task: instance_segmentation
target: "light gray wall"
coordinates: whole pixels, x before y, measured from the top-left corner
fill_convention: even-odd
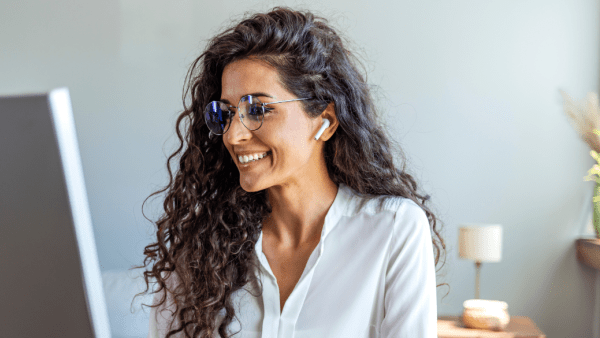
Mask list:
[[[461,0],[449,1],[309,1],[305,2],[189,1],[106,0],[102,1],[4,1],[0,2],[0,94],[44,91],[63,85],[70,89],[100,261],[102,269],[128,268],[142,262],[144,246],[151,242],[153,227],[141,214],[142,200],[166,182],[165,159],[175,146],[174,121],[180,109],[183,80],[189,63],[199,54],[207,38],[218,32],[230,18],[238,18],[245,9],[265,10],[279,3],[310,8],[332,19],[365,57],[370,82],[377,87],[378,104],[384,109],[388,126],[409,157],[409,167],[424,190],[432,196],[434,210],[443,223],[449,258],[437,281],[451,286],[438,288],[439,314],[461,314],[463,300],[474,297],[474,263],[458,259],[457,235],[460,222],[501,223],[504,227],[504,253],[502,262],[483,264],[481,279],[481,298],[507,301],[511,315],[529,315],[549,337],[588,337],[592,335],[596,272],[576,261],[574,240],[586,233],[585,224],[592,185],[582,180],[593,161],[561,110],[560,88],[579,98],[598,89],[599,1],[571,1]],[[148,216],[155,217],[161,204],[157,199],[146,208]]]

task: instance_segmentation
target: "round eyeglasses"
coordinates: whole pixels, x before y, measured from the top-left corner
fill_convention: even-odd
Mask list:
[[[204,118],[209,129],[213,134],[222,135],[227,132],[231,124],[231,118],[236,114],[230,108],[236,108],[241,122],[248,129],[252,131],[259,129],[262,125],[265,113],[274,109],[266,105],[303,100],[307,100],[310,98],[305,98],[263,103],[255,96],[251,95],[244,95],[240,100],[237,107],[232,106],[220,101],[213,101],[208,104],[204,111]]]

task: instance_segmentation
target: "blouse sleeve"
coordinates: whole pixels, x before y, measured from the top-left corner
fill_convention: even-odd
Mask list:
[[[159,338],[159,334],[157,326],[156,312],[156,308],[151,308],[150,314],[149,329],[147,338]],[[159,292],[154,295],[153,301],[153,305],[157,303]]]
[[[437,338],[437,305],[435,268],[432,239],[429,222],[425,213],[413,200],[404,200],[396,212],[389,255],[390,257],[386,275],[385,288],[385,313],[381,328],[381,338],[412,338],[416,337],[431,338]]]
[[[149,329],[147,338],[164,338],[169,331],[169,327],[173,319],[173,315],[176,308],[172,295],[165,288],[153,296],[153,305],[157,304],[162,298],[165,292],[167,292],[167,299],[161,306],[152,308],[150,312]],[[171,289],[173,287],[174,275],[172,274],[166,281],[167,286]],[[172,337],[185,337],[181,334],[184,332],[179,332]],[[173,328],[177,328],[178,322],[177,319],[173,325]]]

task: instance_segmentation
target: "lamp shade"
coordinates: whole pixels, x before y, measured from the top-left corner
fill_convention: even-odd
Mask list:
[[[460,258],[483,262],[500,262],[502,254],[502,225],[494,224],[461,224],[459,231],[459,254]]]

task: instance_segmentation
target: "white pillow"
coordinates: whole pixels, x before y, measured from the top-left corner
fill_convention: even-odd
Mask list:
[[[150,308],[145,306],[142,308],[141,303],[151,305],[153,300],[154,295],[149,293],[156,287],[154,283],[150,283],[150,290],[145,294],[140,295],[133,301],[134,296],[139,292],[143,292],[146,288],[142,269],[135,269],[133,270],[109,270],[102,272],[103,285],[111,328],[112,338],[146,338],[148,334],[149,322]]]

